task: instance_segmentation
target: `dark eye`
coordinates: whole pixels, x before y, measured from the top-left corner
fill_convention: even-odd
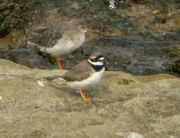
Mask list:
[[[89,59],[93,62],[104,61],[104,57],[101,55],[100,55],[95,58],[94,58]]]

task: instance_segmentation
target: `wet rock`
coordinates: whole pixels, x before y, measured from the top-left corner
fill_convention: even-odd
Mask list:
[[[144,74],[148,75],[150,74],[154,74],[166,72],[168,68],[173,66],[176,64],[174,63],[179,57],[178,46],[173,46],[175,42],[171,41],[164,41],[160,40],[152,41],[147,37],[145,40],[143,36],[136,36],[122,35],[117,37],[103,37],[99,39],[90,41],[90,44],[95,46],[89,46],[89,43],[87,46],[83,46],[83,47],[70,54],[61,57],[65,69],[70,69],[79,61],[88,58],[89,55],[94,52],[99,51],[103,53],[105,55],[106,59],[106,66],[107,70],[116,70],[116,71],[120,70],[134,74],[139,74],[137,75]],[[172,45],[170,49],[169,45]],[[158,48],[161,47],[161,49]]]
[[[175,72],[179,74],[180,74],[180,60],[176,60],[178,61],[175,61],[175,65],[173,65],[172,70],[173,68],[173,72]]]
[[[109,70],[121,70],[129,72],[133,74],[156,74],[162,72],[166,72],[167,67],[165,66],[168,64],[174,65],[174,61],[176,61],[178,57],[179,59],[179,54],[177,49],[178,45],[174,44],[174,41],[170,41],[154,40],[149,38],[148,33],[144,39],[144,37],[140,35],[132,36],[128,35],[124,35],[113,37],[102,37],[99,39],[95,39],[91,41],[92,46],[93,45],[99,45],[97,46],[90,47],[90,46],[84,48],[90,53],[94,52],[98,50],[102,52],[106,55],[107,55],[107,68],[109,68]],[[170,56],[172,54],[175,56]],[[178,40],[176,43],[178,44]]]
[[[9,24],[8,22],[5,22],[1,24],[0,27],[0,37],[2,37],[8,34]]]
[[[2,38],[0,38],[0,43],[2,48],[6,49],[7,51],[14,48],[19,48],[26,47],[26,36],[24,32],[25,31],[20,30],[18,31],[13,31],[4,37]]]
[[[136,74],[153,74],[167,72],[174,72],[175,62],[179,57],[176,51],[176,47],[180,45],[180,18],[179,2],[175,1],[168,1],[158,0],[160,1],[152,0],[153,1],[145,0],[140,0],[116,1],[114,9],[109,8],[109,0],[85,1],[84,0],[78,1],[61,1],[57,0],[37,1],[31,0],[33,1],[28,1],[18,2],[13,6],[12,11],[7,17],[0,15],[0,20],[3,20],[2,24],[0,27],[0,36],[4,36],[13,31],[22,33],[22,35],[16,35],[13,38],[13,44],[9,44],[7,49],[23,47],[26,47],[25,39],[23,30],[41,24],[47,23],[49,21],[55,21],[56,19],[69,20],[76,18],[82,18],[88,21],[88,25],[93,29],[94,33],[88,34],[86,43],[84,45],[90,46],[92,48],[87,48],[81,49],[69,55],[63,56],[62,57],[63,66],[67,69],[71,68],[79,61],[88,57],[86,53],[94,52],[97,50],[103,51],[107,56],[107,70],[120,70]],[[44,56],[47,62],[54,64],[51,58]],[[6,6],[2,6],[3,11],[9,10],[7,3]],[[23,43],[19,42],[23,39]]]
[[[0,11],[6,10],[8,7],[8,3],[4,2],[2,3],[0,3]]]
[[[12,12],[14,5],[15,4],[9,4],[5,2],[1,2],[3,3],[0,3],[0,20],[1,24],[0,27],[0,37],[1,37],[5,36],[8,32],[9,26],[9,22],[8,21],[4,21],[7,16]]]
[[[119,28],[115,28],[110,31],[105,32],[104,34],[107,36],[117,36],[122,34],[121,30]]]
[[[0,58],[3,58],[5,53],[5,49],[3,49],[0,45]]]
[[[11,59],[13,61],[22,65],[24,65],[31,68],[46,68],[48,65],[47,61],[46,63],[45,61],[42,57],[36,54],[31,51],[27,50],[29,49],[19,48],[21,49],[14,49],[9,51],[8,54],[9,59]]]

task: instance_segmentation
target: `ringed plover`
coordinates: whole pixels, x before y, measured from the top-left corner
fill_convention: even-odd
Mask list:
[[[99,52],[97,52],[91,55],[90,56],[88,60],[85,60],[76,65],[69,71],[63,75],[62,76],[50,77],[46,78],[49,80],[57,81],[58,80],[62,80],[66,82],[68,87],[75,89],[79,89],[80,95],[81,93],[82,98],[85,102],[89,101],[86,97],[86,96],[83,89],[94,86],[96,84],[100,81],[103,76],[103,75],[105,71],[104,60],[104,56]]]

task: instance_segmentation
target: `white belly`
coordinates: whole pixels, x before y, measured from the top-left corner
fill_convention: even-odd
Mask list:
[[[46,48],[45,52],[49,53],[53,56],[59,56],[63,55],[68,54],[79,48],[85,41],[85,35],[78,37],[77,38],[75,41],[73,41],[69,39],[66,40],[62,39],[59,40],[56,45],[50,48]]]
[[[69,82],[68,85],[70,87],[76,89],[81,88],[85,88],[90,87],[96,84],[100,81],[103,76],[105,69],[104,67],[101,71],[93,73],[90,77],[82,81]]]

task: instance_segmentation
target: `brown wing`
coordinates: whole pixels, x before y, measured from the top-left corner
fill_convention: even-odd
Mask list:
[[[35,28],[29,29],[27,32],[27,36],[29,41],[37,44],[41,46],[48,47],[54,46],[57,42],[62,36],[62,32],[58,26],[54,26],[56,25],[53,23],[49,24],[43,25],[42,26]]]
[[[91,73],[95,72],[94,71],[90,65],[89,64],[87,60],[85,60],[81,62],[75,66],[69,71],[64,75],[61,77],[68,81],[80,81],[85,79],[89,77]]]
[[[82,22],[81,20],[72,20],[68,22],[66,21],[56,20],[58,21],[52,21],[38,27],[29,29],[30,30],[26,30],[27,37],[29,41],[38,44],[40,46],[49,47],[54,46],[57,42],[58,40],[62,38],[62,34],[67,31],[72,30],[73,27],[77,27],[75,26]]]

